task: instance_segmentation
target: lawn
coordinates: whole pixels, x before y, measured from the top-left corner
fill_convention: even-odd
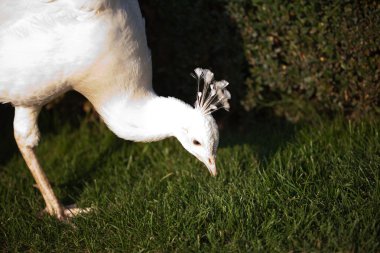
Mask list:
[[[96,210],[90,214],[73,219],[69,225],[47,216],[39,217],[39,213],[44,207],[44,203],[24,162],[8,139],[1,138],[1,150],[8,153],[0,162],[0,251],[63,252],[260,252],[320,251],[327,252],[380,252],[380,121],[369,120],[353,123],[340,119],[332,120],[321,120],[312,124],[293,125],[275,120],[251,123],[249,131],[222,132],[218,158],[219,175],[215,178],[210,177],[204,166],[180,147],[179,143],[173,139],[148,144],[123,141],[114,136],[104,125],[91,122],[83,122],[77,125],[67,124],[55,119],[42,126],[42,140],[37,152],[57,195],[66,204],[76,203],[82,207],[93,206]]]

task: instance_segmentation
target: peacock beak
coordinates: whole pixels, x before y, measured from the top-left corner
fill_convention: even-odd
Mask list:
[[[212,176],[217,176],[217,170],[215,161],[215,157],[213,156],[211,157],[209,157],[207,162],[205,163],[209,171]]]

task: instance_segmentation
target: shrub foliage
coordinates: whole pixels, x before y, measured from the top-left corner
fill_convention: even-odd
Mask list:
[[[244,52],[249,68],[249,74],[246,80],[247,92],[243,102],[244,108],[249,109],[260,106],[273,108],[277,113],[286,115],[290,119],[294,119],[317,112],[342,112],[349,116],[357,117],[378,107],[380,94],[379,82],[380,60],[379,56],[380,40],[378,33],[380,29],[380,5],[374,1],[292,1],[286,2],[277,0],[262,1],[250,1],[234,1],[228,5],[228,11],[236,22],[244,42]]]

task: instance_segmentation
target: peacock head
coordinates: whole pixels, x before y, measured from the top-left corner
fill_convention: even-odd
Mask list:
[[[180,135],[177,137],[185,149],[196,157],[206,165],[211,175],[215,176],[217,175],[216,162],[216,154],[219,141],[219,133],[217,124],[211,114],[219,109],[223,108],[228,111],[230,107],[228,101],[231,97],[230,92],[226,89],[228,82],[224,80],[215,82],[213,73],[207,69],[196,68],[193,76],[197,79],[198,87],[197,98],[195,104],[195,108],[186,120],[187,124],[183,128]],[[199,86],[203,86],[201,92]]]

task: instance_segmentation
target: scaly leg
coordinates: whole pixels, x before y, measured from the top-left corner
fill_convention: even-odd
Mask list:
[[[19,106],[15,107],[14,128],[14,133],[17,144],[26,163],[34,178],[46,204],[46,211],[51,215],[61,220],[71,217],[79,213],[89,211],[89,209],[82,210],[73,206],[67,208],[63,207],[56,197],[50,184],[44,172],[41,167],[35,154],[34,149],[37,145],[39,140],[39,132],[37,124],[37,118],[40,111],[40,107],[24,107]]]

